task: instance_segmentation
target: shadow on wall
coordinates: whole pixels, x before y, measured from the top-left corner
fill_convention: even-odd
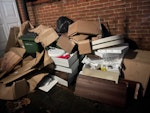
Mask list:
[[[125,25],[124,27],[125,35],[126,39],[125,37],[125,43],[128,43],[129,44],[129,48],[135,50],[135,49],[139,49],[139,48],[136,42],[129,38],[128,34],[129,34],[128,30],[129,32],[129,20],[127,16],[126,16],[124,21]]]

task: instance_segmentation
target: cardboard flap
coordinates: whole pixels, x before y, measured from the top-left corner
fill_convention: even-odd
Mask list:
[[[42,73],[38,74],[34,76],[28,80],[27,80],[29,84],[30,88],[30,92],[32,92],[40,81],[44,78],[44,76],[48,75],[48,73]]]
[[[24,24],[23,22],[19,28],[19,30],[18,37],[19,37],[28,32],[29,30],[34,28],[32,24],[31,25],[30,21],[25,21]]]
[[[74,24],[69,25],[68,32],[68,36],[72,36],[79,33],[82,34],[97,35],[101,34],[100,26],[99,22],[95,21],[87,21],[83,20],[79,20],[73,23]]]
[[[37,52],[36,54],[36,58],[33,59],[23,66],[20,71],[25,71],[30,69],[37,65],[40,61],[44,53],[44,51],[40,53]]]
[[[38,34],[40,35],[35,38],[35,42],[39,43],[40,42],[44,48],[51,44],[58,39],[59,36],[58,35],[54,29],[52,28],[47,28],[49,29],[45,29],[42,33]]]
[[[39,26],[28,31],[33,32],[34,32],[38,34],[38,35],[45,31],[45,30],[49,28],[48,26],[40,25]]]
[[[57,46],[58,46],[64,50],[69,53],[71,53],[74,47],[75,47],[75,43],[71,40],[69,38],[66,34],[64,35],[63,35],[59,38],[57,42]]]
[[[1,89],[0,94],[0,99],[7,100],[14,100],[19,98],[25,95],[29,92],[29,87],[27,81],[24,79],[14,82],[13,83],[11,86],[7,86],[4,84],[0,83],[0,91]]]
[[[7,43],[5,50],[5,52],[8,52],[10,48],[16,46],[17,44],[18,36],[17,38],[19,31],[19,27],[12,27],[10,30],[10,31]]]
[[[7,84],[21,77],[22,77],[27,74],[35,70],[36,69],[32,69],[25,71],[21,71],[19,70],[18,72],[18,70],[10,74],[8,74],[10,75],[6,77],[1,80],[0,81],[1,83],[6,84]]]
[[[36,69],[32,68],[37,65],[41,59],[43,55],[44,51],[41,53],[37,53],[37,57],[32,60],[25,65],[24,65],[20,68],[13,72],[14,73],[8,74],[10,75],[4,78],[0,81],[1,82],[5,84],[9,83],[21,77],[22,77],[27,74]]]
[[[22,57],[17,54],[16,53],[12,51],[7,51],[9,52],[5,53],[3,58],[1,59],[3,59],[0,65],[1,71],[4,73],[1,73],[0,78],[3,76],[5,76],[3,75],[11,71],[22,59]]]
[[[80,56],[82,54],[88,54],[92,52],[90,40],[89,39],[85,39],[87,40],[78,41],[78,48]]]
[[[75,35],[71,37],[70,38],[76,41],[81,41],[86,39],[90,36],[89,35],[85,35],[81,34],[79,35]]]
[[[44,63],[44,67],[54,62],[51,58],[50,56],[49,58],[48,51],[45,50],[44,58],[44,62],[42,63]]]
[[[26,50],[23,48],[13,47],[9,50],[14,52],[21,57],[23,57],[24,53],[25,55]]]

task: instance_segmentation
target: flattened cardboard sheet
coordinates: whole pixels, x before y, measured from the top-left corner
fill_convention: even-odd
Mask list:
[[[21,77],[22,77],[32,71],[36,69],[34,68],[33,67],[37,65],[41,59],[43,55],[44,51],[41,53],[37,53],[37,57],[32,60],[25,65],[15,71],[8,76],[0,80],[0,82],[4,83],[5,84],[9,83]]]
[[[13,82],[14,83],[10,86],[6,86],[5,84],[0,83],[0,91],[1,89],[0,94],[0,99],[7,100],[14,100],[26,95],[29,91],[29,87],[27,81],[24,79],[20,80],[17,80],[19,81]]]

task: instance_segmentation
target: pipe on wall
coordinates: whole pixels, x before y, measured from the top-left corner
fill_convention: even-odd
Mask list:
[[[30,20],[27,8],[26,4],[26,0],[22,0],[23,9],[24,11],[26,20]]]

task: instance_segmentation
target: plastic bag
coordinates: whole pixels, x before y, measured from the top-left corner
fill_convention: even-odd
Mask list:
[[[72,20],[65,16],[60,16],[62,17],[59,17],[57,21],[56,32],[59,33],[64,33],[68,32],[68,29],[69,25],[73,23],[73,20]]]

